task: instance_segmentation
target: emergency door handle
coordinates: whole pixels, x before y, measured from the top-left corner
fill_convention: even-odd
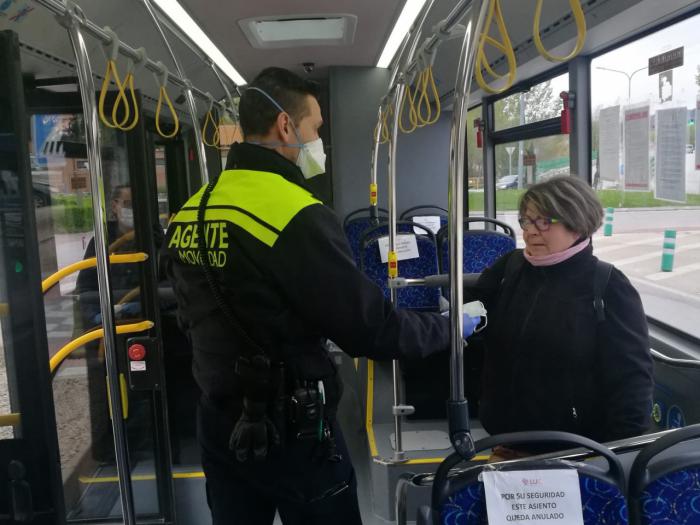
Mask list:
[[[11,512],[10,516],[13,521],[19,523],[27,523],[33,520],[33,503],[31,489],[29,483],[25,480],[26,470],[23,464],[18,461],[14,460],[9,463],[8,469],[10,488]]]

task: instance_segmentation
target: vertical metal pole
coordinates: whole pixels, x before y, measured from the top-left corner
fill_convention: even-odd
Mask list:
[[[101,149],[101,139],[93,78],[87,48],[80,29],[74,17],[83,15],[79,7],[74,6],[72,12],[68,12],[65,22],[76,58],[76,67],[78,75],[85,123],[86,142],[92,189],[93,216],[95,233],[94,240],[97,263],[98,288],[104,337],[108,390],[111,402],[110,408],[123,519],[127,525],[135,524],[133,497],[129,467],[127,438],[124,427],[118,369],[108,255],[107,218],[103,176],[100,153]]]
[[[186,82],[187,86],[184,91],[192,122],[193,129],[195,136],[197,157],[203,184],[209,183],[209,176],[206,161],[206,152],[197,115],[197,110],[195,101],[190,84],[165,34],[154,10],[149,0],[142,0],[145,7],[152,19],[174,63],[179,76]]]
[[[375,191],[377,187],[378,173],[378,162],[383,123],[382,124],[383,115],[383,111],[380,104],[377,115],[377,121],[378,123],[376,127],[371,161],[370,184],[371,191]],[[373,200],[371,199],[369,211],[371,219],[378,219],[378,195]]]
[[[219,72],[216,66],[213,61],[209,61],[209,64],[218,80],[222,86],[226,94],[229,104],[231,111],[234,112],[236,111],[233,99],[231,93]]]
[[[397,62],[395,73],[392,78],[397,79],[393,100],[394,109],[388,156],[388,189],[389,229],[389,252],[395,252],[396,248],[397,217],[396,202],[396,171],[397,159],[396,155],[399,130],[399,124],[400,108],[403,101],[407,79],[402,78],[401,69],[409,64],[413,58],[427,16],[436,0],[430,0],[423,8],[418,20],[405,40],[402,55]],[[405,454],[402,448],[402,425],[404,408],[402,402],[400,363],[396,360],[392,360],[392,371],[394,402],[395,447],[393,460],[397,462],[405,461]],[[396,288],[391,288],[390,293],[391,303],[396,306],[397,302],[397,292]]]
[[[449,181],[449,223],[450,275],[451,370],[450,385],[451,397],[448,405],[449,413],[450,438],[456,450],[463,455],[473,455],[473,443],[469,430],[469,419],[467,405],[464,393],[463,348],[462,334],[463,330],[462,308],[463,296],[463,219],[464,167],[466,136],[466,117],[468,109],[469,93],[477,46],[478,37],[481,33],[489,1],[473,0],[462,46],[456,80],[450,150]]]
[[[394,110],[388,156],[388,205],[389,215],[388,219],[389,231],[389,252],[395,252],[396,246],[397,219],[396,200],[396,155],[398,132],[398,124],[399,110]],[[405,461],[405,454],[402,447],[402,416],[399,412],[399,408],[402,404],[400,364],[398,360],[392,360],[392,372],[394,407],[395,446],[393,460],[397,462]],[[394,99],[394,107],[399,108],[398,103],[402,98],[405,88],[404,83],[398,83]],[[390,298],[393,305],[397,306],[397,289],[392,287],[390,291]]]

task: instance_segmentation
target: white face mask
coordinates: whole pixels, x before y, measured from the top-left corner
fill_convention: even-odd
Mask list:
[[[483,303],[479,300],[463,304],[463,313],[471,317],[475,317],[479,316],[484,318],[484,323],[479,329],[474,331],[474,333],[477,333],[484,329],[487,325],[487,312]]]
[[[134,225],[134,221],[133,208],[121,207],[119,210],[118,219],[121,224],[127,229],[133,229]]]
[[[326,155],[324,151],[322,139],[318,138],[302,145],[296,161],[296,164],[300,169],[305,179],[310,179],[321,174],[325,173],[325,167]]]

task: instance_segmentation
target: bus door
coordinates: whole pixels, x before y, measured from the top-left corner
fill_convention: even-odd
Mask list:
[[[20,128],[26,130],[24,161],[31,165],[30,210],[37,219],[23,230],[31,233],[36,253],[30,258],[38,284],[29,289],[41,294],[41,281],[61,274],[37,299],[42,316],[29,317],[36,327],[27,331],[35,337],[42,333],[41,346],[37,346],[39,364],[47,376],[27,374],[33,388],[38,388],[38,377],[55,409],[46,418],[58,450],[53,464],[61,466],[52,483],[62,490],[60,513],[69,521],[87,522],[122,519],[122,505],[128,496],[120,490],[119,481],[129,475],[133,496],[131,505],[138,520],[174,523],[174,504],[163,372],[157,287],[157,249],[164,235],[158,217],[155,177],[147,158],[146,133],[142,121],[131,131],[123,132],[101,125],[103,171],[110,259],[109,270],[117,336],[117,358],[122,418],[111,421],[103,340],[96,331],[102,327],[96,268],[90,261],[95,255],[91,185],[82,106],[76,79],[32,79],[26,76],[24,92],[27,107]],[[117,467],[113,437],[117,425],[126,437],[126,473]],[[115,92],[109,92],[105,114],[111,115]]]
[[[46,319],[42,300],[38,242],[34,212],[35,200],[30,178],[32,165],[28,148],[29,139],[25,119],[22,80],[19,57],[19,42],[15,33],[3,30],[0,34],[0,523],[60,524],[65,522],[57,437],[47,363]]]

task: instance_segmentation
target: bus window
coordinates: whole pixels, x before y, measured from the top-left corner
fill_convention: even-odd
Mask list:
[[[697,321],[700,310],[700,162],[696,148],[697,138],[696,115],[700,85],[700,48],[696,35],[700,16],[695,16],[594,58],[591,65],[592,129],[592,149],[593,183],[605,208],[609,208],[610,236],[598,235],[594,244],[596,255],[623,270],[641,294],[647,315],[699,338],[700,331]],[[659,63],[672,56],[679,57],[682,48],[682,62],[676,59],[671,70],[658,67],[649,72],[650,61]]]
[[[482,106],[478,105],[467,112],[467,154],[466,158],[467,166],[467,186],[469,198],[469,211],[470,215],[483,215],[484,209],[484,184],[483,161],[483,149],[477,145],[477,130],[474,126],[475,119],[483,119],[482,112]]]
[[[495,127],[496,131],[538,122],[549,119],[559,117],[562,107],[562,103],[559,94],[563,91],[569,91],[569,83],[568,72],[531,87],[528,91],[522,92],[497,100],[494,105]]]

